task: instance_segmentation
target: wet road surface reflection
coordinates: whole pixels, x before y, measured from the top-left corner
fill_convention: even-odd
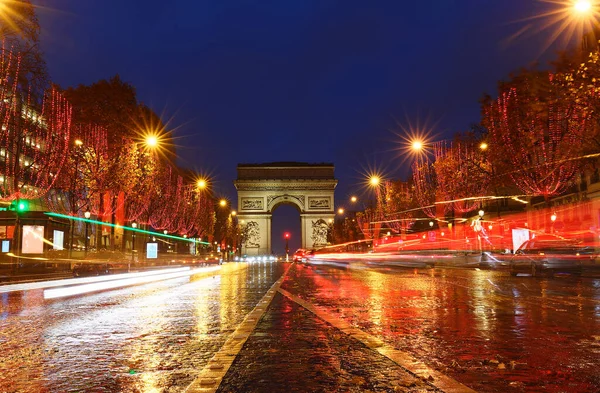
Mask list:
[[[479,392],[600,392],[600,279],[561,277],[547,279],[527,277],[510,277],[507,272],[450,269],[394,270],[346,270],[332,267],[295,265],[281,287],[321,307],[403,351],[411,353],[429,365]]]
[[[192,381],[208,360],[223,344],[227,337],[284,271],[283,264],[268,263],[226,264],[216,276],[184,278],[63,299],[44,301],[42,290],[0,294],[0,392],[180,392]]]

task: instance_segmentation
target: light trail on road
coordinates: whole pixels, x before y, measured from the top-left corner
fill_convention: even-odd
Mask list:
[[[195,274],[215,272],[220,270],[220,266],[201,269],[185,269],[180,271],[170,272],[163,272],[159,274],[154,274],[125,278],[115,279],[92,283],[49,289],[44,290],[44,299],[51,299],[72,296],[93,292],[129,286],[149,283],[153,282],[194,275]]]
[[[141,277],[179,272],[185,271],[189,271],[191,267],[184,267],[180,268],[158,269],[149,271],[128,273],[116,274],[102,276],[75,278],[28,283],[1,285],[0,288],[0,293],[6,293],[10,292],[31,290],[57,287],[80,284],[84,284],[101,282],[131,278]],[[199,268],[196,270],[206,269],[208,268]]]

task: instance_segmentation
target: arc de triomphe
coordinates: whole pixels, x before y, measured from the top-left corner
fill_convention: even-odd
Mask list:
[[[238,193],[238,218],[242,231],[242,254],[251,255],[259,255],[270,254],[272,249],[271,236],[271,220],[273,211],[282,204],[293,204],[300,212],[302,239],[302,248],[309,249],[326,246],[329,224],[334,220],[334,190],[338,182],[334,177],[334,164],[317,164],[290,162],[278,162],[261,164],[238,164],[237,169],[237,179],[234,183]]]

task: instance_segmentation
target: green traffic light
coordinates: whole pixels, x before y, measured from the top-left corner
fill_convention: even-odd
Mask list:
[[[28,201],[22,200],[18,202],[16,208],[17,212],[24,212],[29,210],[29,205]]]

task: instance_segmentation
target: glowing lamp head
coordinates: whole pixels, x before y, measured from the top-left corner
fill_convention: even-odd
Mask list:
[[[357,202],[357,198],[356,196],[352,196],[351,198],[351,202],[353,203]]]
[[[207,184],[206,180],[202,179],[199,179],[197,182],[197,187],[201,189],[202,189],[206,188]]]
[[[137,229],[137,224],[138,223],[134,222],[131,224],[131,227],[135,229],[136,227]]]
[[[338,214],[342,215],[343,213],[344,215],[345,210],[343,208],[339,208],[338,210]]]
[[[552,222],[555,222],[557,218],[557,217],[556,213],[553,213],[550,218]]]
[[[219,202],[219,204],[221,207],[225,207],[227,205],[227,201],[225,199],[221,199]]]
[[[489,145],[485,142],[483,142],[479,145],[480,149],[481,150],[483,151],[487,150],[488,146]]]
[[[575,2],[573,6],[576,13],[583,14],[587,13],[591,10],[592,6],[591,2],[587,0],[579,0]]]
[[[291,233],[288,232],[284,233],[284,237],[285,239],[289,239],[290,238],[290,234]]]
[[[479,214],[480,217],[483,217],[485,213],[484,210],[479,210],[478,214]]]
[[[374,186],[378,186],[380,183],[380,178],[377,176],[371,176],[371,178],[369,180],[370,185],[376,187]]]
[[[91,217],[91,213],[90,211],[86,211],[84,214],[84,216],[87,220],[88,219]]]
[[[236,216],[237,214],[237,213],[234,209],[231,213],[232,216]]]
[[[75,143],[76,146],[81,146],[83,145],[83,141],[79,139],[76,139],[74,143]]]
[[[413,151],[419,152],[423,150],[423,142],[419,140],[415,140],[411,143],[411,147]]]
[[[146,137],[145,141],[148,147],[156,147],[158,144],[158,139],[157,137],[153,135],[150,135]]]

